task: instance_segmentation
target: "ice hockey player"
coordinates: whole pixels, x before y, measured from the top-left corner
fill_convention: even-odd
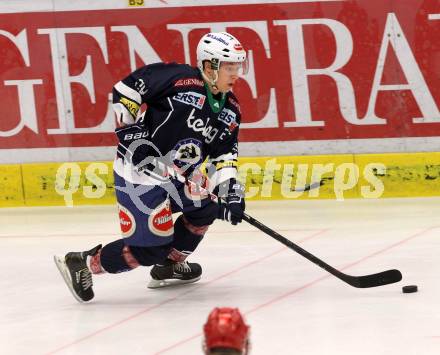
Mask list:
[[[238,309],[224,307],[222,308],[215,308],[209,315],[206,323],[203,329],[203,350],[205,355],[244,355],[249,354],[250,348],[250,327],[246,325],[243,318]]]
[[[55,256],[55,262],[72,294],[80,302],[90,301],[94,297],[92,274],[127,272],[139,266],[153,266],[150,273],[152,279],[147,287],[154,288],[198,281],[203,271],[199,264],[186,262],[187,257],[195,250],[210,226],[216,218],[228,221],[234,225],[241,222],[245,208],[243,187],[236,181],[237,141],[240,119],[240,105],[231,90],[236,82],[247,70],[246,52],[236,38],[225,32],[204,34],[197,47],[197,68],[182,64],[170,63],[159,63],[147,65],[135,71],[113,87],[113,106],[120,126],[115,130],[119,140],[118,151],[114,164],[114,176],[122,238],[103,246],[99,245],[87,251],[79,252],[70,252],[63,256]],[[203,183],[198,167],[206,160],[210,177],[207,187],[222,199],[218,204],[205,194],[198,193],[183,178]],[[173,223],[172,213],[183,212]],[[140,107],[143,103],[148,108],[140,115]]]

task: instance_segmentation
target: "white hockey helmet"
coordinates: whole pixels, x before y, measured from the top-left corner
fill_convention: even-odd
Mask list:
[[[247,55],[240,42],[232,35],[226,32],[215,32],[211,33],[208,33],[203,36],[199,42],[197,48],[197,66],[203,74],[203,62],[207,60],[211,62],[212,69],[219,70],[222,62],[241,63],[239,74],[244,75],[248,72],[248,66]]]

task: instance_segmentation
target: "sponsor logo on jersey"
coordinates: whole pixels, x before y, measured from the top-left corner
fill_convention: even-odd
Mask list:
[[[121,232],[123,237],[128,237],[132,236],[136,228],[136,223],[134,218],[130,211],[126,208],[120,204],[118,204],[120,226]]]
[[[206,96],[203,95],[195,92],[185,92],[179,93],[174,96],[173,95],[173,100],[189,105],[190,105],[198,109],[202,109],[203,106],[206,99]]]
[[[124,97],[122,97],[121,96],[120,101],[129,111],[133,117],[136,117],[139,109],[139,105],[135,102]]]
[[[190,138],[179,141],[173,149],[175,152],[174,158],[173,160],[174,164],[181,168],[187,167],[200,164],[202,159],[202,142],[194,138]]]
[[[162,237],[167,237],[171,236],[174,232],[174,227],[173,222],[172,213],[169,200],[164,201],[164,202],[154,209],[148,219],[148,226],[150,230],[156,235]]]
[[[187,126],[192,129],[196,132],[200,132],[205,139],[205,142],[208,144],[212,142],[218,134],[219,130],[210,125],[209,124],[210,118],[208,117],[206,122],[199,118],[196,118],[194,114],[195,110],[194,108],[189,115],[187,119]]]
[[[231,123],[236,121],[236,113],[231,110],[224,108],[220,113],[218,117],[218,119],[227,125],[230,125]]]
[[[229,131],[232,132],[238,125],[237,121],[236,120],[236,113],[231,110],[227,109],[224,108],[220,113],[218,117],[218,119],[224,123],[229,127]]]
[[[174,85],[175,87],[190,86],[195,86],[204,87],[204,81],[197,78],[184,78],[176,81]]]

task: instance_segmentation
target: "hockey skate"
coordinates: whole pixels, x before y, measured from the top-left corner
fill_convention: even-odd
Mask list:
[[[148,283],[148,288],[152,288],[152,289],[178,285],[196,282],[201,279],[202,269],[200,265],[196,263],[181,262],[177,262],[167,259],[163,265],[156,264],[151,270],[150,274],[152,278],[149,284]]]
[[[55,263],[69,289],[76,300],[81,303],[89,301],[94,297],[92,277],[91,271],[89,269],[86,262],[88,256],[95,255],[102,246],[101,244],[88,251],[82,252],[70,252],[63,256],[54,256]]]

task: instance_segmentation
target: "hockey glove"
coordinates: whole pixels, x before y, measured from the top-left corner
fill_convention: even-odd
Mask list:
[[[218,200],[219,208],[218,214],[218,218],[229,222],[233,225],[236,225],[242,221],[243,215],[245,208],[245,199],[244,186],[237,182],[235,178],[232,178],[219,185],[214,191],[219,198]]]

